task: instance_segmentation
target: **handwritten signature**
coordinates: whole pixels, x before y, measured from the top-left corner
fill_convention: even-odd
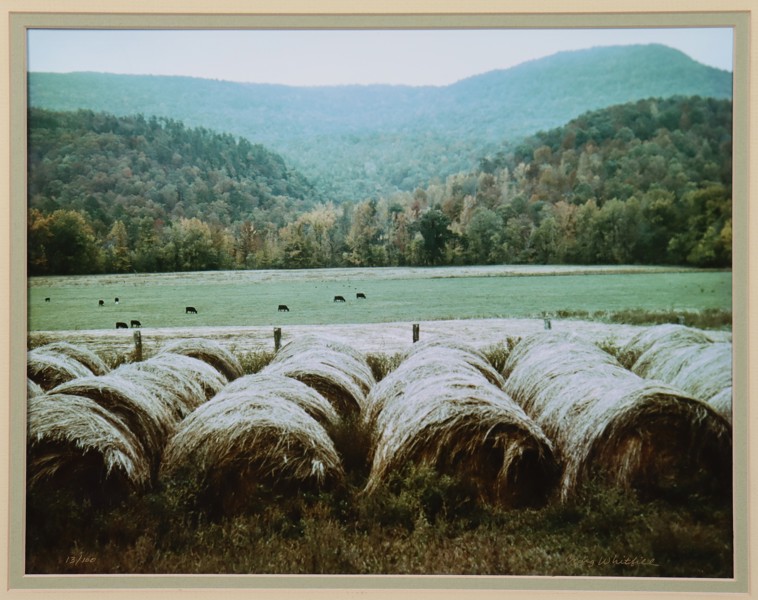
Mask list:
[[[652,566],[660,566],[656,562],[654,558],[639,556],[619,556],[617,555],[594,558],[586,558],[573,555],[568,559],[575,564],[591,567],[612,565],[617,566],[633,567]]]

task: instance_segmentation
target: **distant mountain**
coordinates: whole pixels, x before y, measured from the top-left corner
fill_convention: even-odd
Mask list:
[[[98,73],[29,73],[29,100],[32,107],[69,111],[82,108],[119,115],[156,115],[181,121],[189,127],[203,127],[243,137],[276,151],[308,178],[325,198],[339,201],[360,199],[417,187],[475,166],[481,157],[496,152],[504,142],[558,126],[587,111],[650,97],[697,96],[730,99],[732,94],[732,73],[705,66],[662,44],[595,48],[558,54],[509,69],[489,72],[444,87],[370,86],[298,87],[261,84],[246,84],[181,77],[114,75]]]

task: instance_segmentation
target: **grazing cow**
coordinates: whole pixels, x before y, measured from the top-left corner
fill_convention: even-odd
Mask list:
[[[278,307],[278,311],[281,312],[289,312],[289,309],[287,305],[279,305]]]
[[[114,300],[115,304],[119,304],[119,299],[117,296]]]
[[[104,302],[105,301],[101,300],[100,299],[98,303],[99,307],[103,307],[104,306]]]
[[[197,314],[197,312],[196,308],[191,306],[187,306],[185,309],[185,314]]]
[[[124,322],[116,322],[116,329],[128,329],[128,327],[126,323]]]
[[[345,298],[343,296],[339,295],[335,296],[334,297],[334,302],[345,302]]]
[[[49,302],[51,301],[50,297],[46,297],[45,300],[45,302]]]
[[[356,294],[356,298],[359,299],[366,299],[366,295],[363,293],[359,292]]]
[[[141,327],[141,322],[138,320],[132,320],[131,319],[130,324],[132,328],[137,327],[137,328]]]

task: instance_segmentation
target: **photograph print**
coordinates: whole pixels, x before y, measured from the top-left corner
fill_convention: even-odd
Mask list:
[[[74,576],[73,582],[105,576],[194,575],[340,575],[356,587],[366,575],[488,576],[488,586],[527,576],[636,582],[733,583],[739,570],[734,467],[740,408],[732,334],[741,325],[732,292],[744,284],[734,260],[746,199],[735,194],[735,79],[734,26],[537,26],[477,25],[377,27],[366,17],[358,26],[203,27],[26,26],[25,185],[27,322],[22,559],[27,587],[43,576]]]

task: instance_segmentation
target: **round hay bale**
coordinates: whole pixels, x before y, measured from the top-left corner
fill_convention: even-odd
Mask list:
[[[180,354],[162,352],[140,363],[145,368],[154,368],[165,373],[173,371],[186,375],[201,386],[206,400],[216,395],[229,381],[214,367],[203,360]]]
[[[119,376],[117,371],[107,375],[81,378],[58,385],[47,393],[52,397],[60,395],[85,397],[93,401],[122,421],[126,429],[132,432],[154,470],[156,470],[164,447],[170,435],[174,430],[178,422],[173,412],[162,399],[151,394],[145,387]]]
[[[81,377],[93,376],[93,372],[75,358],[55,351],[47,351],[42,348],[38,348],[27,352],[27,377],[39,385],[45,391],[67,381]]]
[[[211,399],[212,402],[224,401],[234,398],[241,401],[247,398],[253,401],[257,396],[270,397],[275,396],[290,401],[298,406],[325,428],[328,432],[333,430],[340,424],[340,417],[330,402],[309,386],[293,378],[262,373],[242,376],[226,386],[221,392]]]
[[[112,373],[141,386],[150,394],[161,399],[172,412],[177,420],[181,420],[206,401],[206,393],[202,386],[193,378],[189,374],[166,368],[162,365],[146,362],[124,363]]]
[[[365,492],[371,493],[394,472],[409,463],[432,467],[438,472],[455,476],[469,484],[480,501],[510,507],[541,504],[546,501],[557,479],[557,468],[550,442],[540,429],[504,391],[487,380],[478,369],[462,359],[459,352],[450,353],[457,359],[449,362],[423,351],[411,354],[398,368],[379,382],[369,396],[370,410],[366,417],[373,430],[373,461]]]
[[[661,348],[670,347],[680,347],[695,344],[706,344],[714,341],[705,331],[676,324],[663,324],[644,328],[630,339],[622,348],[620,354],[623,359],[623,365],[629,369],[638,360],[639,356],[655,346]]]
[[[507,376],[506,390],[542,428],[554,444],[564,470],[559,491],[564,500],[578,487],[596,476],[623,488],[636,490],[647,496],[683,491],[711,492],[719,496],[727,493],[731,486],[731,432],[728,423],[709,406],[664,383],[644,379],[625,369],[610,355],[592,344],[568,336],[551,333],[540,333],[525,338],[516,346],[506,362],[504,372]]]
[[[215,341],[201,338],[187,339],[170,342],[162,346],[160,352],[164,353],[179,354],[202,360],[217,369],[228,381],[232,381],[242,376],[244,372],[238,358],[222,345]]]
[[[490,384],[480,381],[479,385],[455,380],[457,376],[444,376],[436,381],[439,387],[431,391],[432,382],[426,382],[422,389],[408,389],[403,399],[387,404],[377,419],[377,442],[366,492],[372,491],[393,472],[408,463],[429,465],[439,472],[460,477],[474,486],[480,500],[511,507],[542,503],[546,499],[555,480],[556,470],[549,441],[522,411],[514,410],[515,404],[507,402],[505,394]]]
[[[689,343],[678,345],[671,343],[654,344],[639,355],[631,370],[641,377],[663,381],[685,392],[718,408],[719,412],[731,422],[732,404],[731,398],[732,384],[732,344],[727,342],[707,342],[698,344]],[[710,401],[717,399],[716,404]],[[729,394],[727,401],[726,389]]]
[[[255,509],[259,505],[261,493],[296,493],[305,489],[325,489],[343,483],[344,472],[337,453],[325,429],[303,409],[274,390],[252,396],[245,393],[236,393],[226,399],[219,399],[203,404],[182,422],[166,448],[160,472],[163,481],[189,481],[201,506],[211,513],[231,514]]]
[[[45,352],[51,352],[67,356],[74,359],[89,369],[95,375],[103,375],[109,372],[110,368],[98,354],[91,350],[82,346],[63,341],[56,341],[38,348]]]
[[[502,388],[505,382],[504,378],[492,365],[482,352],[459,341],[432,338],[427,340],[415,343],[405,354],[404,358],[407,359],[416,356],[420,357],[420,361],[425,361],[429,356],[437,360],[452,362],[462,361],[477,369],[490,383]]]
[[[32,492],[65,488],[80,496],[119,498],[122,494],[145,489],[150,482],[150,466],[136,439],[113,414],[88,398],[63,394],[51,395],[43,394],[29,398],[27,417],[27,490]]]
[[[313,388],[330,401],[340,415],[345,418],[360,415],[365,405],[366,395],[375,383],[373,373],[365,357],[345,344],[338,341],[312,336],[303,336],[290,342],[279,351],[270,364],[261,371],[262,373],[285,376],[298,380]]]
[[[394,401],[405,394],[408,383],[417,380],[432,381],[436,378],[449,374],[456,374],[475,379],[482,376],[481,371],[463,356],[460,352],[453,349],[436,349],[432,352],[426,351],[410,353],[397,367],[374,386],[368,396],[363,414],[363,421],[371,430],[376,431],[376,420],[386,404]]]

